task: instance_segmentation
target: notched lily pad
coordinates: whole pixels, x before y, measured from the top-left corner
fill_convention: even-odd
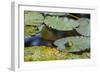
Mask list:
[[[29,12],[25,13],[24,17],[25,15],[24,19],[25,17],[25,25],[37,25],[43,23],[44,18],[40,12],[34,12],[28,11]]]
[[[63,13],[55,12],[44,12],[45,15],[52,15],[50,16],[55,15],[62,16],[67,14],[65,13],[61,12]]]
[[[83,51],[87,49],[90,49],[90,38],[88,37],[84,37],[80,36],[82,37],[76,36],[78,37],[68,37],[60,39],[58,39],[58,40],[54,42],[54,46],[55,44],[59,50],[64,50],[68,52],[76,52]]]
[[[54,16],[47,16],[44,21],[47,26],[57,30],[65,31],[72,30],[76,27],[78,26],[78,24],[75,20],[71,19],[69,19],[66,17],[60,18],[62,17]]]
[[[80,27],[76,28],[77,32],[78,32],[83,35],[86,36],[90,36],[90,20],[87,18],[81,18],[78,20],[79,26]]]
[[[30,36],[38,32],[38,28],[37,27],[29,26],[25,25],[27,26],[24,26],[24,35],[26,36]]]

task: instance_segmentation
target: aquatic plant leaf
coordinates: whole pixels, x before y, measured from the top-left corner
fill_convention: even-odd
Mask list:
[[[65,13],[61,12],[63,13],[59,12],[44,12],[44,14],[51,15],[55,15],[62,16],[67,14]]]
[[[24,28],[24,35],[26,36],[30,36],[35,34],[39,31],[37,27],[29,26],[25,25]]]
[[[75,37],[69,37],[58,39],[58,40],[54,42],[54,46],[55,44],[57,46],[59,50],[64,50],[68,52],[74,52],[83,51],[90,48],[90,38],[88,37],[84,37],[80,36],[82,37],[77,36]]]
[[[53,16],[47,16],[44,21],[47,26],[57,30],[65,31],[69,30],[73,30],[74,28],[78,26],[78,24],[75,20],[71,19],[69,19],[66,17],[60,18],[62,17],[55,16],[57,17]]]
[[[90,36],[90,20],[87,18],[81,18],[78,20],[79,26],[80,27],[76,28],[77,32],[78,32],[83,35],[86,36]]]
[[[44,18],[41,13],[40,15],[40,12],[36,12],[30,11],[26,13],[25,14],[25,18],[24,22],[25,20],[25,25],[37,25],[43,23]]]

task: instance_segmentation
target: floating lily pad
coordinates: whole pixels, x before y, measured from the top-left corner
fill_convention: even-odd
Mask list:
[[[78,20],[79,26],[80,27],[76,28],[77,32],[78,32],[83,35],[86,36],[90,36],[90,20],[87,18],[81,18]]]
[[[63,13],[59,12],[44,12],[44,14],[51,15],[59,15],[57,16],[61,15],[59,16],[63,15],[62,16],[67,14],[65,13],[61,12]]]
[[[74,28],[78,26],[78,24],[75,20],[71,19],[69,19],[66,17],[60,18],[62,17],[55,16],[57,17],[53,16],[47,16],[44,21],[47,26],[57,30],[65,31],[69,30],[73,30]]]
[[[60,39],[58,39],[58,40],[54,42],[54,46],[55,44],[59,50],[64,50],[68,52],[76,52],[83,51],[90,48],[90,38],[88,37],[84,37],[80,36],[82,37],[76,36],[78,37],[68,37]]]
[[[40,12],[34,12],[28,11],[25,15],[25,25],[37,25],[43,23],[44,18],[41,13],[40,15]]]
[[[24,28],[24,35],[26,36],[30,36],[34,35],[39,32],[38,27],[29,26],[25,25]]]

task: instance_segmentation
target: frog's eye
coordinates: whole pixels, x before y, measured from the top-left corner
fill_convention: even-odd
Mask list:
[[[79,25],[75,28],[79,28],[81,26]]]
[[[74,45],[72,41],[67,41],[69,42],[65,43],[65,47],[72,47]]]

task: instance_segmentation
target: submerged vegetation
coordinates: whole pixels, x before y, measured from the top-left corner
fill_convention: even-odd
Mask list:
[[[35,46],[33,47],[29,47],[25,48],[24,56],[25,54],[24,60],[27,61],[40,61],[53,60],[58,60],[71,59],[83,59],[81,58],[85,59],[83,58],[89,58],[90,56],[91,55],[87,52],[78,54],[70,53],[62,51],[60,51],[55,48],[53,48],[45,46]]]
[[[90,16],[89,14],[71,13],[52,12],[48,12],[30,11],[24,11],[24,46],[24,61],[26,62],[35,61],[39,61],[56,60],[74,59],[85,59],[90,58]]]

